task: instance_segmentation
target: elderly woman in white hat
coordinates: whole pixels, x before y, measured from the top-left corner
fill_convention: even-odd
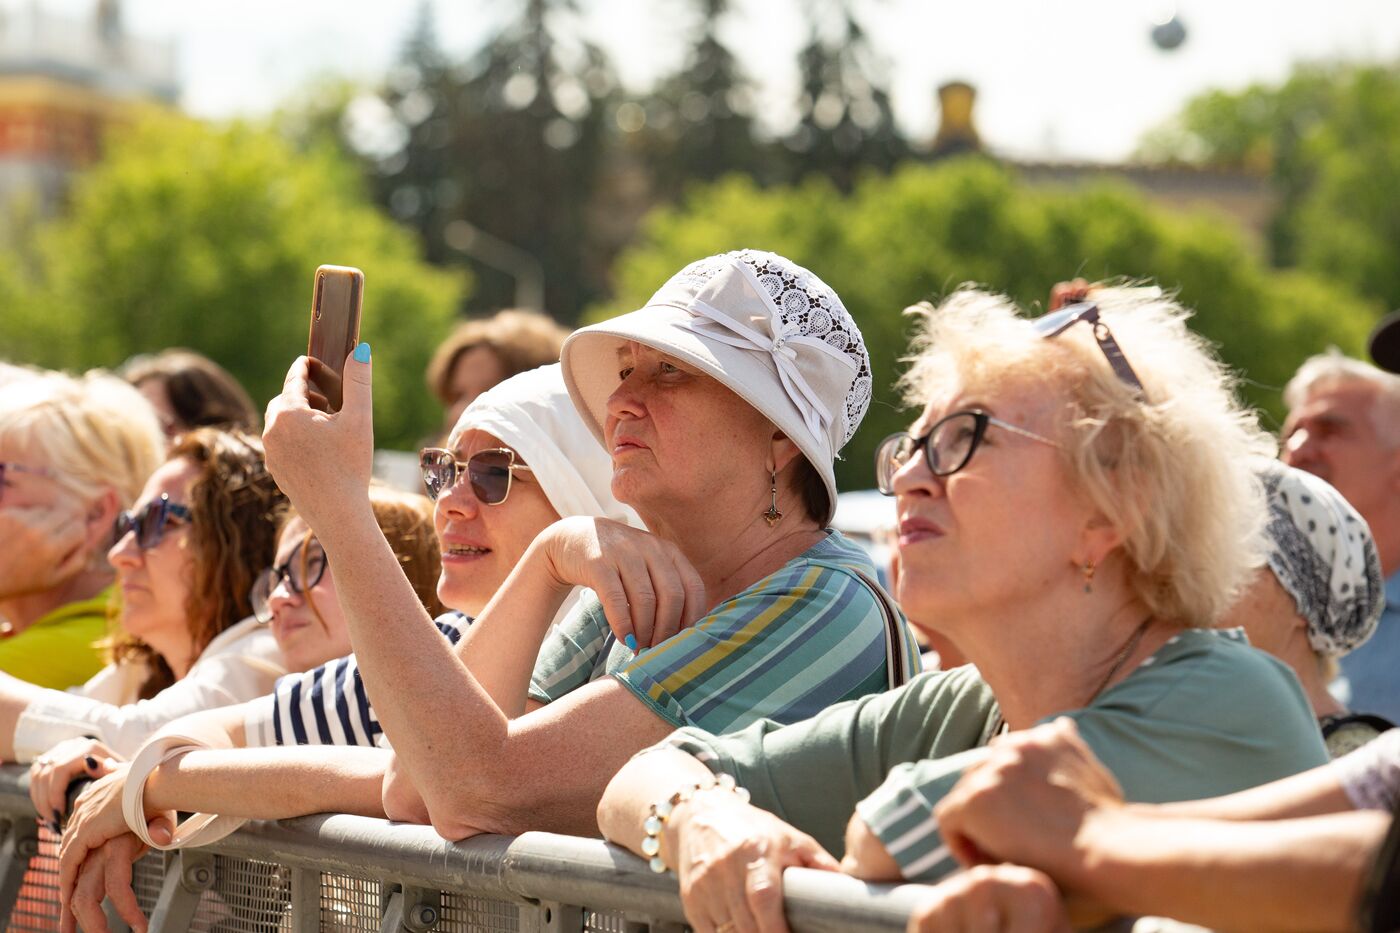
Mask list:
[[[925,311],[926,328],[906,383],[908,400],[923,409],[908,432],[890,436],[876,452],[877,482],[898,501],[899,598],[913,618],[944,633],[972,664],[922,675],[902,688],[835,707],[797,724],[760,723],[719,735],[690,727],[627,764],[611,782],[600,805],[599,825],[607,837],[649,858],[654,871],[676,870],[688,920],[700,933],[782,929],[782,870],[789,866],[836,867],[870,880],[936,881],[957,866],[932,809],[994,736],[1067,715],[1134,801],[1180,800],[1230,792],[1298,772],[1326,760],[1315,719],[1295,679],[1283,664],[1212,627],[1258,564],[1265,501],[1251,465],[1274,444],[1235,400],[1225,368],[1185,326],[1185,310],[1166,299],[1109,295],[1028,322],[1004,299],[968,289]]]
[[[677,274],[642,309],[574,334],[562,354],[565,379],[585,422],[612,456],[612,492],[640,515],[649,532],[593,516],[563,519],[539,535],[456,649],[438,635],[371,522],[366,497],[372,452],[369,346],[361,345],[347,362],[345,405],[336,415],[314,411],[307,400],[305,359],[291,367],[283,394],[270,405],[265,436],[272,473],[322,543],[332,568],[369,698],[397,757],[385,780],[384,805],[390,817],[428,820],[446,837],[537,829],[596,835],[595,808],[607,780],[630,755],[685,725],[724,731],[764,718],[796,722],[836,702],[884,690],[917,672],[915,646],[901,616],[873,582],[874,570],[862,551],[826,527],[834,501],[833,456],[854,432],[870,400],[871,373],[860,334],[834,292],[811,273],[774,254],[747,251],[704,259]],[[551,626],[564,599],[579,584],[597,592],[557,627]],[[444,561],[476,559],[469,541],[457,547],[450,532],[443,535]]]
[[[1363,712],[1351,711],[1329,693],[1327,685],[1337,672],[1336,660],[1363,644],[1375,630],[1385,604],[1381,567],[1374,541],[1363,519],[1335,488],[1317,476],[1273,460],[1264,460],[1257,467],[1268,496],[1269,518],[1265,531],[1267,561],[1220,624],[1243,627],[1251,643],[1288,664],[1294,671],[1316,715],[1330,755],[1336,759],[1394,727],[1387,719]]]

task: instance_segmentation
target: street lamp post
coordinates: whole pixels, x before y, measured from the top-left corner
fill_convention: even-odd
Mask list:
[[[515,304],[518,308],[544,312],[545,280],[543,266],[535,256],[523,249],[488,233],[464,220],[458,219],[447,224],[443,234],[445,243],[453,249],[513,278],[515,282]]]

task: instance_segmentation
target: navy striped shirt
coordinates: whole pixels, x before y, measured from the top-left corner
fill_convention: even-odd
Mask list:
[[[354,655],[349,655],[303,673],[288,674],[278,680],[272,694],[248,703],[245,718],[245,742],[249,747],[280,745],[341,745],[374,746],[383,731],[369,702]],[[453,645],[457,644],[471,619],[460,612],[449,612],[437,618],[434,624]]]

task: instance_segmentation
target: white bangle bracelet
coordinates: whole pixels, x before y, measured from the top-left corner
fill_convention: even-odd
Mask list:
[[[208,844],[226,836],[247,822],[244,818],[202,813],[195,814],[175,828],[171,843],[163,845],[157,843],[149,836],[144,803],[145,785],[154,771],[167,762],[192,751],[211,748],[206,742],[188,736],[166,735],[150,741],[140,750],[130,766],[123,790],[122,809],[124,818],[131,831],[150,847],[160,850]]]

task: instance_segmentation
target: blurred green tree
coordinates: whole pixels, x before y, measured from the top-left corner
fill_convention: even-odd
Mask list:
[[[901,309],[924,298],[934,300],[969,280],[1009,295],[1028,310],[1038,310],[1055,281],[1081,275],[1091,279],[1152,279],[1198,311],[1193,323],[1244,376],[1243,394],[1275,420],[1280,413],[1278,390],[1303,358],[1332,343],[1354,353],[1362,344],[1374,309],[1344,288],[1303,272],[1272,272],[1250,251],[1241,234],[1214,214],[1181,216],[1156,207],[1130,188],[1103,184],[1073,191],[1031,188],[1019,182],[1013,172],[977,157],[902,168],[891,175],[867,177],[846,197],[825,179],[764,191],[747,179],[731,178],[691,193],[681,205],[658,211],[647,220],[641,240],[614,267],[617,299],[591,311],[594,320],[636,307],[685,263],[715,252],[748,247],[777,251],[808,267],[836,289],[864,332],[876,376],[876,401],[837,469],[844,489],[873,484],[872,454],[879,439],[909,423],[893,391],[911,326]]]
[[[315,266],[326,262],[359,266],[367,277],[362,337],[375,345],[377,444],[410,448],[437,426],[440,414],[423,385],[427,358],[448,329],[466,284],[465,275],[436,269],[423,262],[416,239],[373,206],[355,169],[327,148],[298,155],[274,132],[241,124],[217,127],[153,112],[111,138],[105,159],[76,182],[67,214],[39,227],[18,298],[0,303],[4,353],[16,360],[65,369],[118,365],[131,355],[181,345],[206,353],[238,376],[261,403],[278,391],[290,361],[305,349],[311,281]],[[3,264],[14,267],[23,261],[12,251]]]
[[[1400,195],[1400,66],[1310,66],[1300,68],[1281,85],[1256,85],[1239,92],[1210,92],[1190,102],[1176,118],[1145,137],[1140,154],[1146,158],[1251,169],[1268,173],[1280,201],[1270,229],[1270,254],[1275,265],[1302,267],[1335,280],[1392,308],[1400,304],[1400,216],[1392,209]]]

